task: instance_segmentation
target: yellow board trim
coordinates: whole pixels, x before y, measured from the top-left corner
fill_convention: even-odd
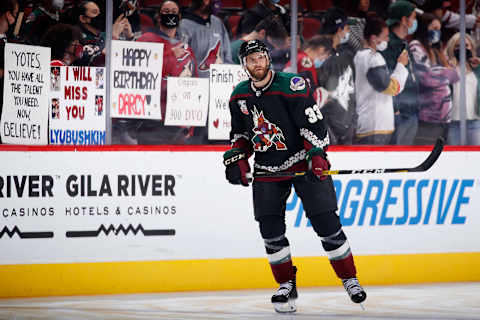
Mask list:
[[[273,288],[275,284],[266,258],[244,259],[192,260],[94,263],[15,265],[0,265],[0,298],[74,295],[86,295],[183,291]],[[480,281],[480,252],[473,253],[457,253],[359,256],[355,257],[358,275],[363,285],[378,285],[441,282]],[[326,257],[299,257],[293,259],[298,268],[298,286],[303,287],[340,285],[339,281],[336,277]]]

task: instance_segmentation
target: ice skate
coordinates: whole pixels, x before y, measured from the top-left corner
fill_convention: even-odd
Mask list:
[[[281,284],[276,293],[272,296],[271,301],[273,305],[276,312],[283,313],[291,313],[296,311],[296,307],[295,302],[298,296],[296,284],[296,276],[297,268],[293,265],[294,273],[294,277],[293,279]]]
[[[366,293],[360,284],[357,278],[350,278],[348,279],[342,279],[343,285],[349,296],[353,303],[361,303],[365,300],[367,296]]]

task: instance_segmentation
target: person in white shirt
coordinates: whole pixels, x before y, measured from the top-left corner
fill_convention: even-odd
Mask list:
[[[466,47],[466,115],[467,139],[466,143],[469,145],[480,145],[480,105],[479,100],[480,80],[480,59],[476,54],[476,50],[475,43],[471,37],[467,34],[465,39]],[[449,125],[448,139],[447,140],[448,144],[457,145],[461,144],[460,135],[460,82],[456,82],[453,87],[453,101],[452,120]],[[460,65],[459,61],[460,33],[456,33],[447,43],[446,51],[450,64],[455,65],[460,75]]]
[[[358,117],[356,134],[354,144],[389,144],[391,136],[394,131],[394,116],[393,101],[392,97],[399,94],[403,90],[408,74],[408,69],[405,67],[408,63],[408,55],[406,50],[399,56],[394,70],[389,70],[385,60],[379,52],[387,49],[389,30],[385,22],[380,17],[372,17],[367,20],[364,33],[365,39],[364,49],[357,52],[354,58],[355,71],[356,77],[355,81],[356,105]]]

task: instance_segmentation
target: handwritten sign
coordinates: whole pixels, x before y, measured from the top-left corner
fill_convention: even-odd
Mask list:
[[[51,80],[50,119],[49,144],[74,145],[104,145],[106,136],[105,129],[105,90],[104,86],[105,68],[83,67],[51,67]]]
[[[111,116],[119,118],[132,118],[161,119],[160,96],[163,59],[163,44],[157,43],[134,42],[114,40],[112,44],[111,97],[112,101]]]
[[[46,145],[48,142],[48,100],[50,89],[49,79],[50,69],[50,48],[23,45],[6,43],[5,48],[4,91],[3,107],[0,126],[0,132],[3,143],[35,145]]]
[[[209,79],[203,78],[171,77],[167,77],[167,100],[165,122],[165,126],[206,126],[208,110]]]
[[[229,109],[229,100],[235,86],[242,81],[249,78],[240,65],[216,64],[212,64],[210,68],[210,98],[209,103],[208,138],[210,140],[228,140],[231,127],[231,119]]]

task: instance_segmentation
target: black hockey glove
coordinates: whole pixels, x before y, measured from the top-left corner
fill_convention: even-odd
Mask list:
[[[248,162],[247,155],[243,150],[238,148],[234,148],[225,152],[223,156],[224,160],[224,164],[226,167],[226,179],[232,184],[240,184],[244,186],[249,186],[249,178],[248,176],[251,171],[250,166]]]

